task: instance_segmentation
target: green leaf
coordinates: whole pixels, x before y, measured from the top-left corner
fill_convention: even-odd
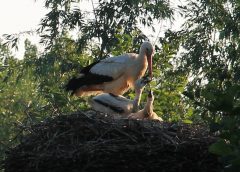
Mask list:
[[[229,155],[233,153],[233,151],[229,144],[228,144],[223,140],[222,139],[218,141],[210,146],[209,149],[210,152],[215,154],[224,156]]]
[[[238,166],[240,166],[240,154],[239,156],[231,161],[233,165]]]
[[[194,122],[188,119],[186,119],[182,121],[184,122],[182,123],[188,124],[192,124]]]

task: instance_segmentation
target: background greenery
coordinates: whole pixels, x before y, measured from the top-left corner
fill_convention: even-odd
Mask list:
[[[25,40],[25,55],[21,60],[11,54],[11,49],[17,46],[19,35],[5,35],[0,42],[0,152],[0,158],[4,160],[4,151],[18,143],[18,135],[24,133],[26,127],[52,116],[70,113],[77,110],[89,108],[86,102],[88,98],[80,98],[70,97],[63,89],[69,78],[78,73],[81,68],[97,60],[113,55],[117,55],[127,52],[137,52],[141,43],[149,38],[141,32],[143,28],[147,29],[157,35],[155,31],[160,26],[155,24],[163,20],[175,22],[174,16],[179,15],[185,20],[184,25],[177,32],[170,28],[163,37],[156,37],[156,52],[154,56],[154,81],[151,85],[154,91],[155,97],[154,107],[157,114],[167,121],[191,123],[205,123],[209,125],[212,132],[217,132],[220,137],[219,141],[211,146],[208,150],[220,156],[226,171],[235,171],[240,170],[240,63],[239,55],[240,51],[239,45],[240,24],[240,0],[188,0],[180,6],[171,6],[174,1],[162,0],[141,0],[125,1],[111,0],[107,1],[99,0],[98,5],[94,7],[94,12],[91,18],[75,4],[81,4],[81,0],[45,0],[45,6],[50,12],[43,17],[37,32],[42,38],[40,43],[46,45],[44,53],[39,53],[36,46],[31,44],[29,40]],[[71,37],[71,31],[77,32],[77,38]],[[131,91],[126,96],[131,98],[135,95]]]

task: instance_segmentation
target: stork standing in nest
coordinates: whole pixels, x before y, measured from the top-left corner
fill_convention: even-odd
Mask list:
[[[135,113],[131,113],[128,117],[128,118],[135,119],[145,119],[156,120],[163,121],[161,117],[160,117],[153,111],[153,107],[154,97],[153,93],[150,89],[147,99],[147,103],[145,105],[144,109],[141,110]]]
[[[84,96],[93,95],[101,93],[110,93],[114,95],[122,95],[131,88],[135,88],[135,81],[141,78],[145,73],[147,69],[152,80],[152,57],[154,52],[154,48],[150,42],[143,42],[140,48],[139,54],[130,53],[114,57],[107,58],[100,61],[94,63],[82,69],[79,77],[75,77],[71,79],[66,86],[66,90],[77,96]]]
[[[131,113],[136,111],[137,113],[140,102],[142,93],[145,86],[147,84],[150,82],[150,78],[148,77],[144,77],[140,79],[138,79],[135,83],[135,96],[134,100],[130,100],[120,95],[118,96],[108,93],[101,94],[92,98],[89,102],[92,108],[97,111],[109,114],[118,114],[123,116],[127,116]]]

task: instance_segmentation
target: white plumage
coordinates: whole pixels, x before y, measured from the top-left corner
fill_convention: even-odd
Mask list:
[[[154,50],[152,44],[148,42],[144,42],[141,46],[139,54],[130,53],[114,57],[111,57],[92,64],[82,69],[80,73],[80,77],[76,78],[72,78],[66,86],[66,90],[70,91],[77,96],[91,95],[95,94],[104,93],[111,93],[115,95],[121,95],[134,86],[135,81],[140,78],[144,75],[148,66],[149,70],[149,74],[152,79],[152,58]]]
[[[107,93],[101,94],[92,98],[89,103],[94,110],[102,112],[109,114],[119,114],[125,116],[129,115],[130,113],[138,111],[138,108],[140,103],[142,92],[146,84],[150,82],[150,78],[144,78],[146,77],[139,79],[135,82],[135,96],[134,100],[132,100],[128,99],[121,95],[117,96]]]
[[[109,76],[113,78],[113,79],[117,79],[119,77],[124,74],[126,68],[126,64],[129,63],[133,63],[130,61],[134,59],[135,58],[130,58],[128,57],[133,57],[137,55],[135,54],[124,54],[119,56],[107,58],[102,60],[91,68],[90,71],[92,73],[100,75]]]

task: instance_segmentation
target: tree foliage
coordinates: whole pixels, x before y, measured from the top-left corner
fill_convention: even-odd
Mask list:
[[[157,27],[154,23],[163,20],[173,20],[174,11],[168,0],[128,0],[124,1],[108,0],[91,1],[92,12],[84,11],[82,5],[87,1],[79,0],[45,0],[45,7],[50,10],[41,20],[38,33],[42,38],[40,42],[46,44],[46,51],[40,54],[35,46],[29,41],[25,40],[25,54],[22,60],[17,59],[12,56],[9,48],[0,43],[0,102],[0,121],[2,126],[0,130],[1,144],[0,151],[5,151],[7,147],[15,145],[18,140],[17,136],[19,132],[24,132],[24,127],[30,126],[29,124],[43,120],[51,115],[57,115],[82,108],[87,108],[87,99],[69,97],[63,88],[69,78],[78,73],[81,68],[95,61],[111,55],[117,55],[127,52],[138,52],[141,42],[149,39],[142,31],[143,26],[154,33]],[[156,96],[154,104],[155,111],[167,121],[179,121],[187,123],[197,122],[208,123],[212,132],[218,132],[220,139],[208,149],[221,157],[227,171],[236,171],[240,169],[240,135],[239,128],[240,118],[239,114],[240,110],[240,75],[239,71],[240,63],[239,57],[240,53],[239,44],[240,24],[240,2],[236,0],[187,0],[185,5],[177,6],[185,21],[181,30],[175,32],[170,28],[166,31],[164,36],[156,39],[154,61],[154,81],[150,84]],[[16,46],[18,35],[5,35],[6,40],[12,42],[12,46]],[[133,99],[134,93],[129,91],[125,96]],[[74,38],[70,36],[70,32],[77,33]],[[146,99],[145,93],[142,100]]]
[[[86,108],[86,101],[81,100],[74,98],[71,99],[64,90],[64,85],[66,84],[66,80],[72,73],[70,69],[74,67],[80,69],[82,65],[86,65],[91,59],[87,54],[81,55],[76,53],[76,47],[72,40],[66,36],[64,34],[51,49],[53,50],[45,54],[38,54],[36,46],[32,45],[27,39],[25,42],[25,50],[24,59],[20,60],[15,58],[9,54],[5,53],[9,51],[5,46],[2,50],[5,58],[1,62],[5,65],[1,65],[0,77],[1,81],[0,86],[0,117],[1,127],[0,131],[1,143],[1,155],[3,156],[7,147],[12,146],[18,143],[18,136],[20,133],[24,133],[26,127],[30,127],[34,123],[39,122],[51,116],[55,116],[82,108]]]
[[[218,0],[206,1],[199,0],[195,1],[188,1],[188,4],[182,8],[185,14],[186,21],[184,29],[177,33],[179,39],[181,39],[184,50],[179,61],[179,67],[184,70],[189,74],[190,80],[186,86],[184,94],[192,101],[195,106],[195,112],[201,115],[203,119],[209,122],[212,131],[220,131],[220,135],[221,139],[215,144],[210,147],[210,151],[219,155],[222,155],[222,161],[225,163],[226,171],[236,171],[240,166],[239,142],[240,138],[239,125],[239,108],[239,90],[240,86],[239,73],[239,33],[240,28],[238,23],[240,19],[239,10],[239,2],[231,0]]]
[[[123,1],[113,0],[107,1],[103,0],[95,1],[97,5],[92,4],[93,13],[85,12],[80,8],[84,1],[74,0],[75,1],[61,0],[57,1],[53,0],[47,0],[45,6],[50,9],[50,11],[41,22],[41,26],[40,28],[42,35],[42,41],[50,45],[54,44],[54,39],[58,37],[59,33],[66,30],[73,29],[77,30],[80,34],[78,41],[78,45],[79,51],[81,51],[88,46],[89,41],[92,41],[97,38],[101,44],[98,48],[99,50],[98,56],[102,57],[109,53],[111,48],[116,46],[118,40],[116,37],[117,34],[129,34],[133,31],[139,31],[139,25],[143,25],[150,28],[155,29],[152,24],[154,20],[158,20],[172,17],[173,12],[168,2],[169,1],[161,0],[148,1],[144,0]],[[146,36],[139,35],[139,37],[136,42],[146,39]]]

